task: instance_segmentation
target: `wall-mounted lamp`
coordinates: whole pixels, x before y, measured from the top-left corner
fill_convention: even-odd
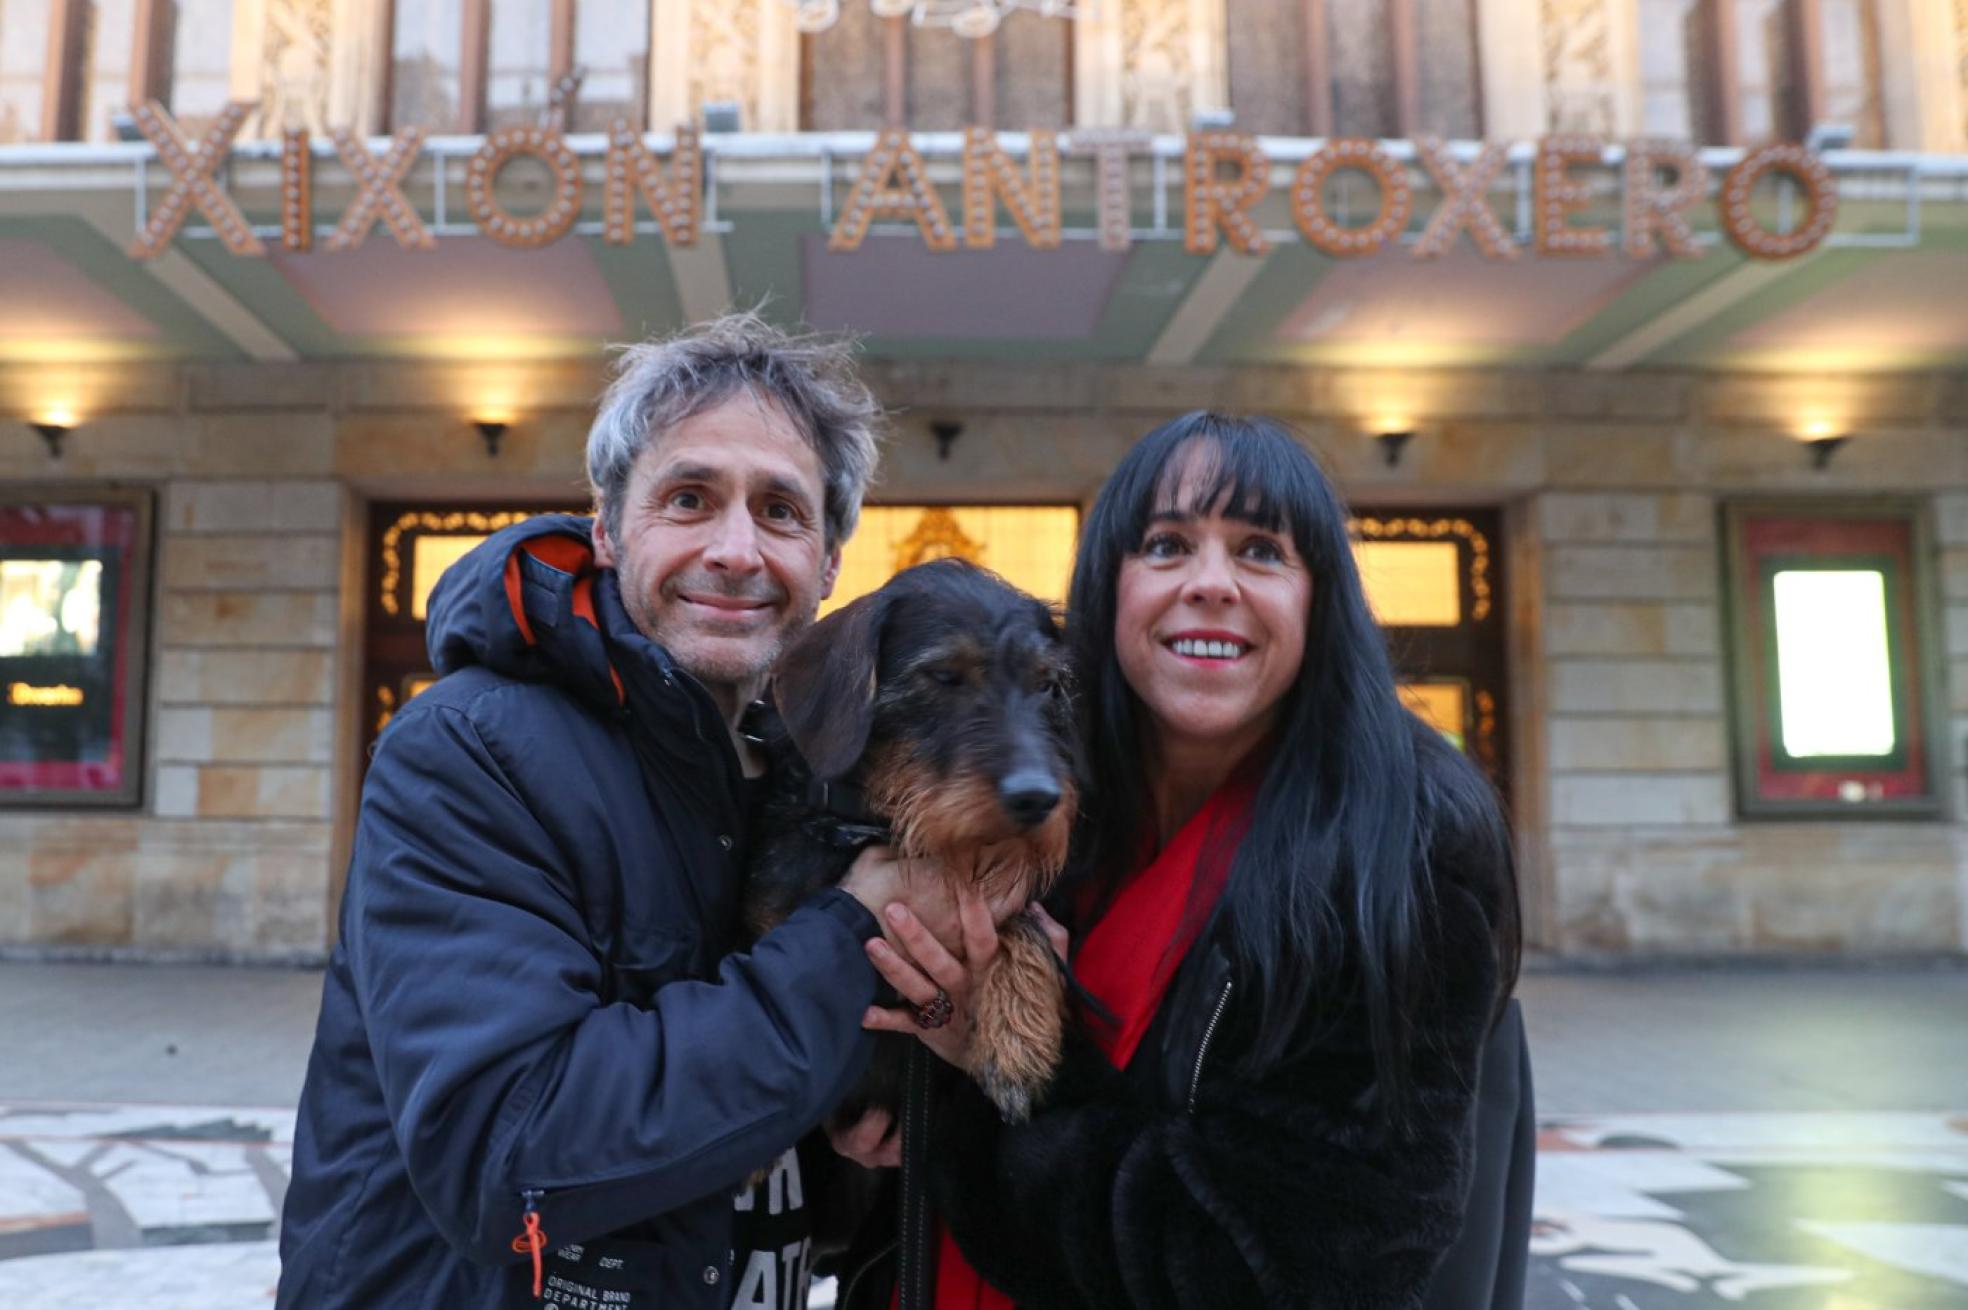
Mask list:
[[[1809,438],[1804,443],[1809,452],[1812,468],[1818,471],[1826,471],[1836,453],[1851,439],[1847,434],[1834,434]]]
[[[497,457],[503,436],[510,426],[508,422],[496,419],[480,418],[472,421],[483,439],[488,457]]]
[[[948,461],[955,442],[962,433],[963,423],[945,420],[929,423],[930,431],[937,444],[939,460]]]
[[[1406,447],[1416,434],[1411,430],[1381,431],[1375,435],[1374,439],[1381,453],[1384,462],[1389,468],[1400,465]]]
[[[51,458],[60,459],[63,454],[63,442],[65,437],[73,428],[73,423],[52,419],[32,422],[31,426],[41,437],[47,446]]]

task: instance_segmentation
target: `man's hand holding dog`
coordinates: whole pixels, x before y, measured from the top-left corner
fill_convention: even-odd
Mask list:
[[[928,861],[900,858],[891,847],[876,845],[863,849],[840,885],[875,914],[890,942],[908,948],[898,937],[893,923],[885,914],[890,906],[899,903],[907,907],[913,919],[949,950],[960,954],[965,950],[958,895],[959,881]],[[994,923],[1001,922],[1023,909],[1026,900],[1022,891],[1011,891],[984,902]]]

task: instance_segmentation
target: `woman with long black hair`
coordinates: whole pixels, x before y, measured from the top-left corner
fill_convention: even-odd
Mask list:
[[[1093,507],[1078,553],[1068,625],[1089,764],[1088,793],[1067,884],[1053,901],[1087,1014],[1052,1089],[1027,1122],[1008,1125],[969,1083],[934,1115],[930,1191],[947,1225],[937,1279],[938,1307],[1418,1307],[1461,1228],[1473,1172],[1476,1091],[1485,1044],[1514,987],[1521,947],[1510,843],[1491,788],[1462,755],[1400,705],[1386,648],[1362,592],[1340,499],[1306,451],[1276,421],[1194,413],[1155,429],[1122,460]],[[907,1009],[870,1012],[868,1026],[915,1033],[960,1068],[967,1040],[963,1004],[996,939],[987,919],[971,924],[963,959],[942,948],[903,913],[896,928],[909,958],[876,939],[869,953],[911,1006],[948,994],[960,1021],[921,1033]]]

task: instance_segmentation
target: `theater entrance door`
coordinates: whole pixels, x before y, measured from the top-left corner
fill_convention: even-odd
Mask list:
[[[1370,602],[1387,638],[1403,698],[1414,711],[1471,755],[1507,798],[1508,761],[1507,674],[1500,513],[1493,509],[1389,508],[1358,509],[1352,523],[1356,554]]]

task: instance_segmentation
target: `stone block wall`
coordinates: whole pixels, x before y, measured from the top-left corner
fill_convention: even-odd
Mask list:
[[[0,813],[0,942],[169,956],[245,953],[260,958],[316,958],[324,948],[327,908],[325,872],[334,842],[336,699],[345,487],[331,479],[220,478],[191,469],[157,483],[153,622],[143,805],[139,812]],[[159,435],[168,449],[173,422],[162,420]]]
[[[1086,502],[1133,439],[1167,416],[1197,407],[1277,413],[1294,423],[1357,504],[1502,505],[1512,626],[1513,788],[1533,940],[1560,953],[1961,952],[1968,938],[1968,378],[1831,379],[896,363],[870,365],[870,379],[899,414],[879,498]],[[42,377],[0,368],[0,477],[10,482],[150,486],[157,497],[144,802],[132,812],[0,811],[0,950],[274,959],[318,959],[327,947],[355,804],[363,506],[368,499],[488,500],[576,495],[598,364],[104,366],[79,377],[85,418],[57,463],[15,416],[33,411]],[[1935,586],[1953,808],[1945,822],[1744,822],[1732,788],[1718,530],[1721,504],[1746,496],[1882,496],[1919,501],[1935,526]],[[1787,432],[1801,399],[1834,384],[1856,437],[1827,472],[1814,472]],[[519,413],[498,457],[488,457],[466,419],[474,400],[495,385]],[[1385,465],[1366,432],[1394,394],[1419,433],[1398,468]],[[947,416],[966,426],[946,461],[926,425]]]

